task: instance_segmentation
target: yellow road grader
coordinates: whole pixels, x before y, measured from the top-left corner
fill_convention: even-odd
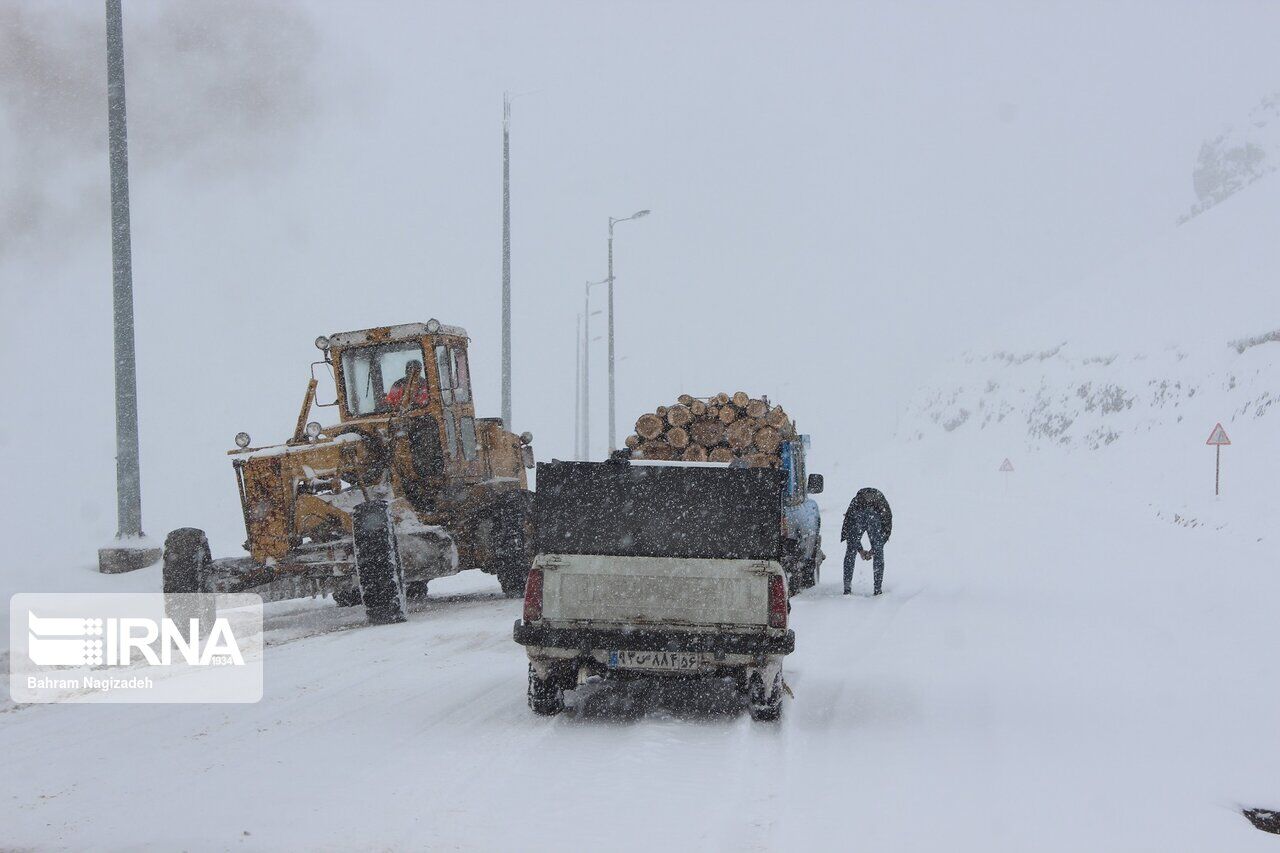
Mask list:
[[[165,593],[255,592],[270,600],[330,594],[342,606],[363,604],[372,623],[404,621],[408,599],[426,594],[428,581],[474,567],[496,575],[507,596],[522,596],[532,559],[531,500],[525,470],[533,467],[532,435],[509,433],[500,419],[475,417],[464,329],[432,321],[333,334],[315,339],[323,358],[314,364],[293,436],[281,445],[254,447],[249,435],[241,432],[230,455],[244,515],[247,556],[212,560],[206,533],[193,527],[174,530],[165,539],[163,577]],[[330,404],[317,404],[317,367],[326,381],[331,373],[337,396]],[[312,409],[325,405],[336,407],[337,423],[327,426],[310,419]]]

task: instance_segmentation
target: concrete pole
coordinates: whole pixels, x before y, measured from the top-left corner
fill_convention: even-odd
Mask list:
[[[505,429],[513,429],[511,390],[511,352],[510,229],[510,172],[509,149],[510,99],[508,92],[504,92],[503,101],[503,239],[502,278],[502,414]]]
[[[589,461],[591,452],[590,437],[590,370],[589,366],[590,358],[590,315],[589,296],[591,283],[587,282],[584,287],[583,361],[582,402],[582,461]]]
[[[615,360],[614,310],[613,238],[614,219],[609,220],[608,251],[607,323],[608,361],[608,451],[610,458],[616,449],[616,423]]]
[[[589,461],[591,453],[590,434],[590,422],[591,418],[590,403],[590,344],[592,340],[590,333],[590,318],[592,314],[590,307],[590,287],[606,284],[607,280],[585,283],[584,290],[583,335],[582,417],[583,423],[582,435],[583,441],[583,461]]]
[[[615,224],[648,216],[650,210],[644,209],[628,217],[620,218],[609,217],[608,242],[608,276],[606,280],[608,284],[608,396],[609,412],[608,416],[609,448],[610,457],[616,449],[616,406],[615,361],[614,307],[613,240]]]
[[[142,538],[135,346],[132,278],[126,108],[121,0],[106,0],[109,165],[110,171],[113,284],[114,364],[116,432],[117,502],[117,543],[99,550],[99,569],[105,573],[131,571],[153,563],[160,557],[159,549],[146,546]]]
[[[575,406],[574,429],[574,458],[579,461],[584,460],[581,448],[582,406],[582,350],[581,343],[583,318],[581,314],[577,318],[575,340]]]

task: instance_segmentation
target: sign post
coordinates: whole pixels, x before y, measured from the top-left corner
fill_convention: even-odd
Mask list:
[[[1220,492],[1220,471],[1221,447],[1232,443],[1220,422],[1215,425],[1215,426],[1205,444],[1215,447],[1216,456],[1215,467],[1215,496],[1219,496]]]
[[[1006,457],[999,468],[1000,472],[1008,474],[1014,472],[1014,467],[1009,458]],[[1008,479],[1006,476],[1005,481],[1005,489],[1007,492],[1008,486]]]

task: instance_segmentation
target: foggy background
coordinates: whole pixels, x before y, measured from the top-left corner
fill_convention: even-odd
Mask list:
[[[234,553],[244,534],[226,451],[241,428],[263,444],[287,438],[303,396],[316,334],[434,318],[469,329],[478,414],[499,415],[502,90],[516,92],[512,123],[514,429],[533,431],[539,459],[573,455],[574,328],[584,281],[605,277],[607,219],[650,207],[652,216],[616,227],[619,443],[638,414],[678,395],[743,390],[781,402],[814,437],[815,471],[891,439],[903,404],[942,359],[974,344],[997,347],[1023,313],[1070,298],[1076,283],[1172,224],[1198,201],[1192,175],[1201,145],[1280,86],[1276,6],[1262,3],[1016,4],[487,4],[224,2],[124,3],[144,521],[153,538],[184,524],[209,528],[215,554]],[[8,536],[51,538],[49,554],[89,566],[115,529],[104,26],[101,3],[4,1],[0,8],[0,333],[10,414],[0,425],[0,455],[11,478],[2,504]],[[605,450],[605,346],[593,343],[593,453]],[[1134,326],[1160,324],[1159,306]]]

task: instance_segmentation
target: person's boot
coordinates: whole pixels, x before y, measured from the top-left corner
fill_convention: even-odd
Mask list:
[[[844,596],[845,595],[849,595],[851,594],[851,590],[849,587],[845,587],[843,591]]]

